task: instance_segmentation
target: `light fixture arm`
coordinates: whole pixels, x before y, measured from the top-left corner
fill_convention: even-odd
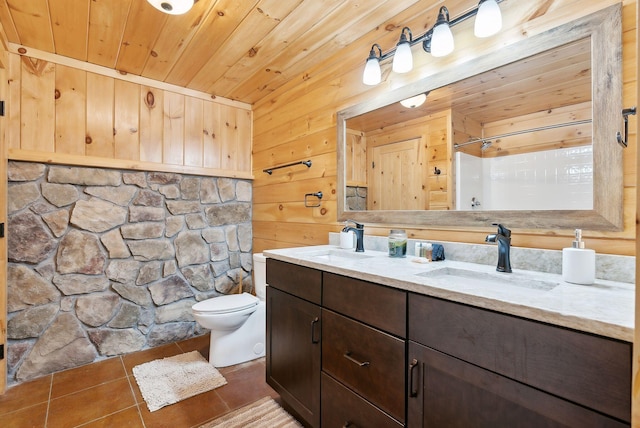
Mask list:
[[[372,45],[368,59],[376,59],[376,58],[380,61],[381,61],[386,58],[383,54],[381,48],[379,44],[376,43]],[[378,52],[378,55],[376,55],[375,49],[377,48]],[[394,51],[395,53],[395,48]]]

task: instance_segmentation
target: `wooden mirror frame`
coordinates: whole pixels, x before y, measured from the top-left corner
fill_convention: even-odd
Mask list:
[[[494,222],[501,222],[512,228],[545,229],[575,229],[619,231],[623,229],[623,171],[622,148],[615,139],[622,122],[622,49],[621,4],[617,4],[472,60],[461,66],[452,67],[396,90],[338,112],[337,117],[337,221],[351,219],[363,223],[439,227],[485,227]],[[346,120],[425,91],[426,92],[472,76],[584,38],[591,38],[592,79],[593,179],[593,210],[538,210],[463,211],[451,210],[436,211],[422,210],[346,210]]]

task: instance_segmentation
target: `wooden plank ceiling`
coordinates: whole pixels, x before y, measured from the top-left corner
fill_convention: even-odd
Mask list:
[[[128,73],[252,104],[305,71],[323,62],[336,52],[419,0],[378,0],[365,6],[360,0],[197,0],[193,8],[184,15],[167,15],[155,9],[145,0],[0,0],[0,22],[10,43],[91,63]]]

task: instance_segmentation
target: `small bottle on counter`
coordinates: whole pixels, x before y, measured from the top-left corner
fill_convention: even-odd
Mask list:
[[[407,235],[405,231],[406,230],[392,229],[388,237],[389,252],[389,256],[398,258],[406,256],[407,244]]]

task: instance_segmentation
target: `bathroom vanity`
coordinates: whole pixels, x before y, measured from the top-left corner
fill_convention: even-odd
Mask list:
[[[577,426],[621,427],[630,425],[633,318],[633,285],[602,280],[589,287],[564,283],[558,275],[533,272],[496,273],[494,267],[451,261],[424,264],[412,263],[413,257],[393,260],[381,252],[369,251],[358,255],[329,246],[267,251],[267,381],[281,396],[287,407],[309,426],[406,427],[423,426]]]

